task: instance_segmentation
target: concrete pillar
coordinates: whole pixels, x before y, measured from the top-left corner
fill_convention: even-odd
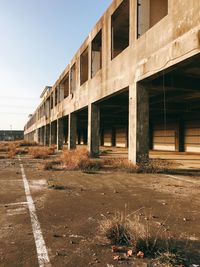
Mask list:
[[[68,122],[68,148],[69,150],[76,149],[76,143],[77,127],[77,115],[74,113],[70,113],[68,119],[69,117]]]
[[[100,131],[100,110],[99,105],[95,104],[89,104],[88,109],[88,150],[90,154],[91,157],[98,157],[99,155],[99,149]]]
[[[48,125],[50,124],[46,125],[46,136],[45,134],[46,142],[45,140],[47,146],[48,145],[49,145],[50,136],[49,138],[50,134],[50,125]]]
[[[37,143],[39,143],[39,129],[37,128],[35,132],[35,136],[34,141]]]
[[[46,136],[47,132],[47,128],[46,124],[43,128],[43,145],[46,146],[47,144]]]
[[[52,122],[51,125],[51,142],[50,140],[51,145],[56,144],[57,140],[57,122]]]
[[[49,145],[51,146],[53,144],[52,141],[52,123],[50,123],[49,130]]]
[[[133,85],[129,89],[129,159],[134,163],[138,162],[148,157],[149,153],[149,101],[148,90],[147,85],[142,84],[138,83]]]
[[[62,119],[57,119],[57,150],[61,150],[63,147],[64,132],[64,128],[63,119],[61,118]]]
[[[43,145],[43,128],[41,126],[40,131],[40,144]]]

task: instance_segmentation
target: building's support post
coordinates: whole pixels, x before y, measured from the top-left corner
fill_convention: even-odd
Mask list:
[[[34,142],[39,143],[39,129],[37,128],[35,132],[35,135]]]
[[[51,146],[53,144],[52,140],[53,142],[52,137],[52,124],[50,121],[50,125],[49,128],[50,126],[49,133],[49,145]]]
[[[46,140],[47,141],[46,139],[47,129],[47,126],[46,124],[43,128],[43,145],[46,146],[47,144]]]
[[[41,126],[40,131],[40,144],[43,145],[43,128]]]
[[[38,144],[40,144],[40,128],[38,128]]]
[[[64,131],[63,119],[61,118],[59,119],[57,119],[57,150],[61,150],[63,147]]]
[[[185,150],[185,128],[184,121],[182,120],[179,121],[178,136],[178,151],[180,152],[184,152]]]
[[[54,123],[51,123],[51,145],[55,145],[57,140],[57,126],[56,122],[52,122]]]
[[[76,144],[77,128],[77,117],[76,113],[70,113],[68,119],[69,117],[68,122],[68,148],[69,150],[76,149]]]
[[[46,137],[45,135],[46,141],[46,145],[49,145],[49,141],[50,137],[49,139],[50,131],[50,125],[48,125],[50,124],[46,125]]]
[[[148,90],[147,85],[139,83],[129,86],[129,159],[134,163],[136,163],[147,159],[149,154],[149,101]]]
[[[88,109],[88,150],[91,157],[98,157],[99,155],[99,149],[100,131],[100,109],[98,104],[89,104]]]

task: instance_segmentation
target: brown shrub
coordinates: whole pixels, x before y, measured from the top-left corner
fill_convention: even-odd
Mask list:
[[[160,159],[141,159],[139,163],[138,164],[138,172],[143,173],[163,173],[168,171],[172,168],[174,164],[171,162],[166,160]]]
[[[0,145],[0,152],[7,152],[8,150],[8,146],[7,142],[1,142]]]
[[[62,155],[61,156],[61,160],[63,164],[64,167],[68,170],[73,170],[92,171],[99,170],[102,166],[102,162],[103,161],[99,160],[90,159],[87,150],[84,148],[78,148],[80,149],[69,151],[70,150],[63,151]]]
[[[24,147],[29,147],[30,145],[30,147],[39,145],[35,142],[31,142],[24,140],[23,140],[19,142],[19,146]]]
[[[55,145],[51,145],[49,148],[49,155],[54,155],[56,151],[56,146]]]
[[[113,158],[111,159],[105,159],[104,161],[104,165],[110,166],[114,169],[119,170],[124,170],[128,172],[137,172],[138,167],[139,166],[135,165],[127,159],[121,158]]]
[[[171,162],[166,160],[160,159],[153,159],[141,158],[139,162],[136,166],[127,159],[121,158],[113,158],[111,159],[104,159],[104,165],[107,166],[111,167],[116,170],[120,170],[129,172],[133,173],[137,172],[138,173],[163,173],[167,172],[172,169],[172,167],[175,165]]]
[[[49,156],[53,154],[53,151],[51,147],[33,147],[29,148],[29,156],[30,154],[32,158],[39,159],[45,159],[49,157]]]
[[[188,261],[184,250],[185,248],[181,248],[177,241],[168,236],[170,235],[160,229],[155,233],[155,225],[148,221],[142,222],[141,216],[139,216],[137,211],[131,214],[127,214],[125,210],[125,212],[119,212],[110,218],[104,217],[99,223],[98,235],[98,239],[102,242],[108,242],[113,245],[126,246],[131,246],[133,251],[136,256],[139,251],[141,251],[145,254],[143,255],[153,260],[153,262],[160,265],[151,265],[149,266],[176,266],[180,264],[184,264]],[[169,264],[167,265],[161,265],[159,264]]]
[[[57,159],[53,160],[49,160],[44,163],[44,170],[57,170],[59,165],[61,165],[61,160]]]
[[[17,149],[16,151],[16,145],[12,143],[10,143],[8,147],[7,156],[7,157],[11,159],[15,157]]]
[[[104,219],[100,221],[99,226],[99,236],[103,238],[105,238],[113,245],[129,245],[133,246],[136,250],[137,241],[141,239],[147,239],[150,237],[149,230],[142,225],[140,221],[140,217],[137,215],[126,214],[126,212],[117,212],[115,215],[110,218],[104,217]]]

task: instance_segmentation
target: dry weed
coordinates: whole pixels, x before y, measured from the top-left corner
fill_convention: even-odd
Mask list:
[[[29,156],[30,154],[32,158],[37,159],[45,159],[47,158],[54,153],[54,149],[53,149],[50,147],[30,147],[29,150]]]
[[[15,149],[17,149],[15,144],[11,143],[8,145],[7,157],[11,159],[15,157],[16,153],[17,150]]]
[[[24,140],[23,140],[19,142],[19,146],[24,147],[28,147],[37,146],[37,143],[35,142],[31,142]]]
[[[101,242],[108,242],[113,245],[118,246],[132,247],[132,251],[137,255],[138,252],[142,252],[145,256],[152,260],[152,266],[167,266],[169,267],[184,264],[187,262],[184,251],[180,250],[180,246],[178,244],[176,240],[171,239],[167,233],[163,231],[157,230],[157,233],[154,232],[155,226],[151,222],[147,221],[142,221],[142,217],[138,215],[138,212],[134,212],[131,214],[127,214],[125,210],[125,212],[118,212],[113,216],[109,218],[105,217],[99,222],[98,239]]]
[[[137,171],[141,173],[163,173],[167,172],[172,169],[172,168],[174,164],[171,162],[166,160],[160,159],[151,159],[141,158],[138,164],[138,169]]]
[[[140,217],[137,215],[132,215],[130,214],[126,215],[126,212],[117,212],[114,216],[110,218],[104,217],[104,219],[100,221],[99,228],[99,236],[103,238],[107,237],[106,238],[111,244],[116,245],[127,245],[127,246],[131,245],[135,247],[136,250],[137,241],[141,239],[148,239],[150,235],[149,236],[149,231],[142,225],[140,221]]]
[[[119,170],[128,172],[133,173],[162,173],[170,171],[174,165],[172,162],[166,160],[160,159],[149,159],[145,157],[141,157],[136,165],[127,159],[123,158],[114,158],[104,159],[104,165],[107,166],[111,167],[115,170]]]
[[[55,167],[58,166],[61,164],[61,160],[59,159],[55,159],[53,160],[49,160],[44,163],[44,170],[56,170],[59,169]]]
[[[75,150],[69,151],[70,150],[63,151],[62,155],[61,156],[61,160],[65,169],[70,170],[80,170],[84,171],[99,170],[102,166],[102,162],[99,160],[94,160],[89,158],[89,154],[85,148],[80,148]]]
[[[114,158],[110,159],[106,159],[104,160],[104,164],[105,166],[109,166],[116,170],[121,170],[129,172],[137,172],[138,168],[138,166],[133,164],[132,162],[127,159],[121,158]]]

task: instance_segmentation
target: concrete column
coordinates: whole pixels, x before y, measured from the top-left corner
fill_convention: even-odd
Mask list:
[[[46,137],[47,131],[47,127],[46,124],[43,128],[43,145],[46,146],[47,144],[47,143],[46,140],[47,142]]]
[[[50,125],[48,125],[50,124],[46,125],[46,133],[45,137],[46,141],[45,139],[46,145],[49,145],[49,141],[50,137],[49,138],[50,134]]]
[[[39,129],[37,128],[35,132],[35,136],[34,141],[37,143],[39,143]]]
[[[91,157],[98,157],[99,155],[99,151],[100,129],[100,110],[99,105],[95,104],[89,104],[88,109],[88,150],[90,154]]]
[[[70,113],[68,119],[69,117],[68,122],[68,148],[69,150],[76,149],[76,144],[77,128],[77,115],[74,113]]]
[[[43,128],[41,126],[40,131],[40,144],[43,145]]]
[[[61,118],[62,119],[58,119],[57,122],[57,150],[61,150],[63,147],[64,131],[63,119]]]
[[[51,143],[50,141],[51,145],[56,144],[57,138],[57,126],[56,122],[52,122],[54,123],[51,123]]]
[[[134,163],[138,162],[148,157],[149,153],[149,102],[148,89],[146,85],[139,83],[132,85],[129,89],[129,159]]]
[[[51,147],[52,143],[52,123],[50,123],[49,130],[49,144]]]

